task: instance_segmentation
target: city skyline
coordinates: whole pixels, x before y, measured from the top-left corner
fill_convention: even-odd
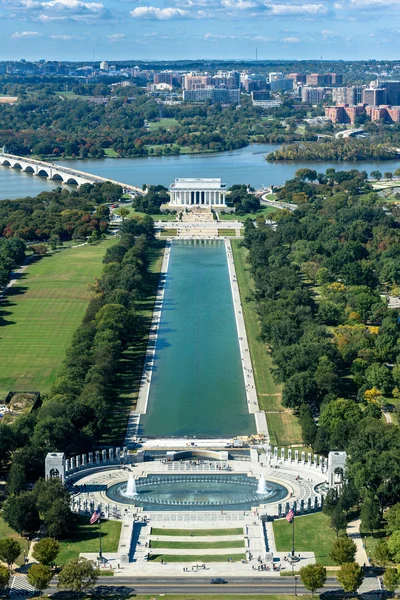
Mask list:
[[[24,58],[30,60],[49,59],[86,61],[95,60],[152,59],[174,60],[184,57],[190,59],[254,59],[257,49],[258,59],[373,59],[395,59],[399,51],[400,6],[397,0],[350,0],[346,2],[330,0],[298,0],[294,2],[287,0],[71,0],[0,0],[0,31],[4,40],[0,60]]]

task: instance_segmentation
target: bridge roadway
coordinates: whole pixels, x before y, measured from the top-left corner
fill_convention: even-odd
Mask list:
[[[42,177],[46,177],[51,180],[70,185],[81,185],[87,183],[91,184],[96,183],[110,182],[121,186],[125,191],[144,195],[145,191],[135,186],[96,175],[88,173],[64,166],[33,159],[28,157],[22,157],[2,152],[0,155],[0,165],[6,166]]]
[[[126,597],[127,593],[146,594],[205,594],[221,595],[226,594],[294,594],[295,580],[291,577],[269,577],[265,579],[255,578],[228,578],[226,584],[215,585],[210,583],[211,577],[199,577],[188,573],[189,577],[175,577],[163,578],[159,577],[135,578],[126,576],[100,577],[96,589],[99,594],[103,591],[108,597],[111,587],[116,599],[119,595]],[[332,590],[337,591],[341,589],[335,577],[328,577],[323,591]],[[311,594],[302,585],[299,578],[295,587],[298,594]],[[54,593],[56,586],[54,579],[46,593]]]

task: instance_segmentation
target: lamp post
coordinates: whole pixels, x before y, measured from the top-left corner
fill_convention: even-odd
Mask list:
[[[297,585],[298,575],[295,575],[294,578],[294,595],[297,596]]]

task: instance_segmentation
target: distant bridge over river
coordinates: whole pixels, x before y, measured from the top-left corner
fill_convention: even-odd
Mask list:
[[[47,178],[51,180],[70,185],[75,185],[79,186],[87,183],[91,184],[109,182],[121,186],[125,192],[136,193],[144,195],[145,191],[135,186],[96,175],[88,173],[64,166],[33,159],[29,157],[22,157],[10,154],[4,152],[0,153],[0,165],[5,166],[41,177]]]

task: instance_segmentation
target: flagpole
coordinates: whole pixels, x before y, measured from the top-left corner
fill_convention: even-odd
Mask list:
[[[295,555],[295,529],[294,525],[295,521],[295,516],[293,516],[292,523],[292,557],[296,556]]]
[[[100,516],[99,523],[99,560],[102,561],[102,541],[101,524],[101,518]]]

